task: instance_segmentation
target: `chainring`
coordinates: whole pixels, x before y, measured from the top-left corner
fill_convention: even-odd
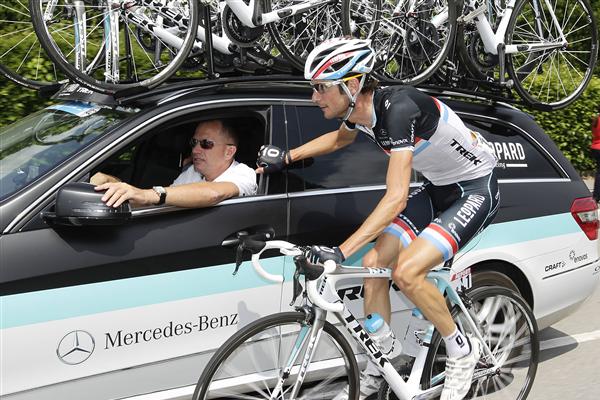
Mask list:
[[[223,12],[224,18],[223,25],[223,29],[228,38],[235,44],[241,47],[253,47],[257,41],[261,38],[265,30],[265,26],[251,27],[247,27],[242,23],[229,6],[225,6]]]

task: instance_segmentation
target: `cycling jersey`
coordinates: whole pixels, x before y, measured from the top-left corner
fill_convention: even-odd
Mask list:
[[[351,130],[358,129],[365,134],[389,155],[397,151],[413,151],[412,166],[435,185],[446,185],[462,181],[475,179],[489,174],[494,168],[497,161],[491,147],[480,134],[467,128],[459,117],[447,105],[435,98],[427,95],[412,87],[396,86],[375,91],[373,99],[373,122],[371,127],[346,122],[346,127]]]

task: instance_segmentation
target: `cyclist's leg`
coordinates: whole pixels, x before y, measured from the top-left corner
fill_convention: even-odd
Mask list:
[[[363,258],[362,265],[366,268],[392,268],[396,265],[400,252],[405,248],[416,238],[420,231],[428,225],[433,218],[434,211],[426,188],[429,183],[425,183],[411,192],[408,199],[406,208],[384,231],[377,239],[374,247]],[[389,323],[391,315],[389,292],[389,283],[387,279],[370,278],[364,280],[364,305],[365,315],[377,312]]]
[[[460,188],[457,192],[452,185],[441,187],[429,187],[433,205],[448,201],[448,197],[455,193],[461,194],[450,202],[431,224],[420,233],[418,238],[399,254],[398,262],[393,272],[394,281],[404,293],[438,329],[443,336],[447,336],[454,332],[455,326],[444,299],[435,286],[426,280],[427,274],[431,268],[449,259],[473,237],[489,224],[497,212],[499,201],[498,189],[495,173],[475,180],[454,184]]]

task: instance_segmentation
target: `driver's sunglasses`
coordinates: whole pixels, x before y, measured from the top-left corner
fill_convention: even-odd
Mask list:
[[[360,77],[362,74],[347,77],[339,80],[319,82],[311,82],[310,84],[314,90],[320,94],[324,94],[326,90],[334,86],[335,86],[339,85],[351,79]]]
[[[191,138],[189,143],[193,150],[194,147],[199,144],[202,149],[208,150],[212,149],[215,145],[216,144],[220,144],[208,139],[201,139]],[[233,145],[235,144],[229,143],[223,143],[222,144],[229,145]]]

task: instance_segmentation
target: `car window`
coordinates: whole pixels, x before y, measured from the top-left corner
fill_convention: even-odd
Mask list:
[[[37,180],[103,135],[112,127],[128,116],[126,113],[88,104],[72,102],[54,105],[33,114],[18,122],[0,130],[0,162],[3,166],[0,170],[0,201],[8,197]]]
[[[247,113],[228,118],[221,115],[191,115],[168,122],[148,132],[134,142],[123,147],[113,154],[91,172],[92,177],[97,171],[116,177],[120,180],[141,188],[147,189],[157,185],[170,186],[183,171],[190,167],[191,161],[191,147],[189,142],[195,131],[196,127],[200,121],[216,118],[227,119],[234,127],[239,136],[239,144],[236,154],[235,159],[253,168],[256,161],[258,150],[265,140],[265,123],[258,114]]]
[[[550,160],[545,156],[539,146],[531,141],[521,133],[510,127],[502,124],[470,120],[465,120],[466,125],[476,131],[480,132],[489,143],[493,149],[498,161],[496,169],[497,173],[499,179],[530,179],[553,178],[560,178],[561,176]]]
[[[355,142],[345,148],[333,153],[316,158],[313,163],[307,163],[304,168],[290,171],[304,181],[304,189],[335,188],[377,185],[385,184],[388,161],[388,157],[376,145],[363,135],[359,134]],[[298,126],[295,133],[290,133],[290,148],[296,147],[330,131],[338,129],[340,125],[340,121],[336,119],[332,120],[325,119],[322,112],[318,107],[308,106],[304,107],[296,107]]]

